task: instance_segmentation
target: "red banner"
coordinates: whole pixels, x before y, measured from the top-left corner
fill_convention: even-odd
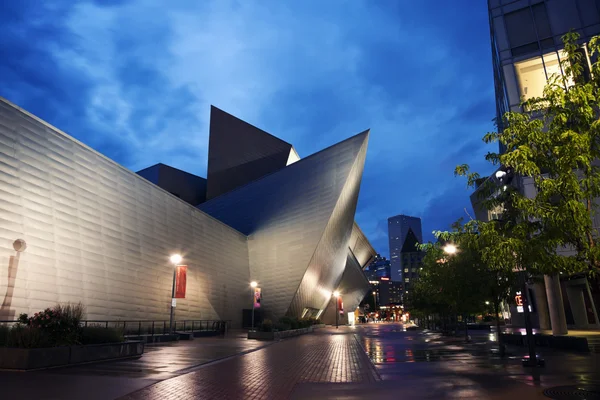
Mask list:
[[[254,308],[260,308],[261,304],[261,288],[255,288],[254,291]]]
[[[342,298],[343,297],[339,296],[337,297],[338,307],[339,314],[343,314],[344,313],[343,308],[343,303]]]
[[[186,291],[187,275],[187,266],[181,265],[176,267],[176,273],[175,294],[174,298],[185,298]]]

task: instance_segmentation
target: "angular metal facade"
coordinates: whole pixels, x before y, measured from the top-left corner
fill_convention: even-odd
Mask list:
[[[336,290],[339,291],[342,298],[344,310],[344,314],[339,317],[338,322],[343,324],[348,323],[348,312],[353,312],[359,305],[366,295],[370,292],[371,288],[370,284],[362,271],[362,267],[352,253],[349,251],[347,257],[344,272],[340,282]],[[327,324],[336,324],[336,308],[335,299],[332,299],[328,304],[321,318],[322,321]]]
[[[368,132],[364,132],[295,163],[278,172],[239,188],[201,205],[200,209],[249,236],[248,241],[251,277],[263,287],[263,307],[266,314],[280,316],[285,314],[300,315],[304,307],[319,308],[334,288],[343,271],[344,261],[351,233],[368,138]],[[312,289],[305,291],[307,284]]]
[[[168,319],[170,303],[172,270],[167,258],[174,252],[181,252],[188,267],[188,283],[186,299],[177,300],[176,318],[213,319],[217,318],[241,320],[240,310],[248,303],[249,268],[246,236],[207,215],[70,137],[0,98],[0,295],[3,299],[2,319],[13,318],[21,312],[35,312],[59,302],[84,302],[88,319]],[[25,239],[28,248],[22,253],[16,253],[12,243],[17,239]]]
[[[88,319],[111,320],[168,319],[173,266],[168,263],[169,254],[181,253],[188,268],[186,299],[177,300],[176,319],[228,319],[241,326],[242,309],[251,307],[249,281],[258,281],[263,293],[263,306],[266,314],[276,318],[286,314],[299,317],[310,310],[310,316],[322,312],[335,288],[340,287],[350,256],[359,272],[375,252],[354,221],[368,140],[368,130],[300,161],[291,146],[217,109],[213,109],[210,156],[208,190],[214,177],[213,195],[219,196],[196,207],[190,205],[197,193],[185,192],[187,203],[174,195],[184,183],[172,187],[153,179],[157,168],[147,170],[148,180],[128,170],[0,97],[0,296],[4,296],[0,319],[10,319],[22,312],[32,313],[60,302],[84,302]],[[213,132],[221,132],[214,137],[229,137],[229,144],[243,144],[249,136],[253,144],[225,154],[224,142],[215,144]],[[25,239],[28,248],[20,254],[12,248],[16,239]],[[362,281],[354,279],[360,285],[352,290],[362,290]]]
[[[253,126],[213,106],[211,109],[210,126],[207,197],[209,200],[285,167],[292,151],[292,145]]]

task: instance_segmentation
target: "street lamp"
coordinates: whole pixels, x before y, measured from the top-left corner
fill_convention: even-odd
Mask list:
[[[250,284],[251,288],[252,288],[251,293],[252,291],[252,318],[251,329],[254,330],[254,323],[255,303],[255,289],[257,286],[258,285],[256,281],[252,281]]]
[[[174,254],[170,256],[170,261],[174,266],[173,270],[172,291],[171,301],[170,318],[170,333],[173,333],[174,306],[175,296],[176,274],[177,269],[177,265],[181,263],[183,257],[179,254]]]
[[[447,254],[451,255],[456,254],[458,250],[457,246],[451,243],[447,243],[443,248],[443,251]]]
[[[340,292],[338,291],[334,291],[333,296],[335,297],[336,307],[336,329],[338,329],[339,323],[339,318],[338,303],[338,299],[340,295]]]

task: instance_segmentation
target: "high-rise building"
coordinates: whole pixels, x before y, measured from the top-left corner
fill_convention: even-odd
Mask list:
[[[393,281],[404,282],[404,263],[401,254],[406,239],[410,231],[414,235],[419,243],[422,243],[422,235],[421,220],[420,218],[403,215],[398,215],[393,217],[388,218],[388,229],[389,245],[391,269],[391,278]]]
[[[546,82],[551,75],[562,73],[560,62],[565,56],[561,36],[573,29],[581,35],[580,43],[586,43],[594,36],[600,34],[600,0],[488,0],[494,80],[495,86],[497,117],[501,117],[506,111],[521,111],[521,100],[541,95]],[[590,55],[584,45],[584,56],[589,65]]]
[[[377,254],[371,263],[367,267],[365,270],[365,273],[369,280],[377,280],[383,277],[391,278],[390,269],[390,261],[385,257],[383,257],[379,254]]]
[[[523,112],[521,101],[541,95],[546,84],[552,75],[563,75],[561,62],[565,57],[561,36],[572,30],[580,34],[581,53],[586,67],[585,75],[589,76],[593,58],[586,45],[592,37],[600,34],[600,0],[488,0],[488,4],[497,117],[499,131],[503,129],[501,117],[506,111]],[[586,276],[564,276],[547,276],[530,287],[525,294],[515,292],[515,296],[527,295],[532,305],[534,324],[543,329],[551,329],[555,332],[566,333],[568,325],[578,329],[599,328],[597,307],[600,294],[594,292],[595,288],[590,286]],[[503,207],[489,210],[484,207],[477,189],[471,198],[476,218],[485,221],[501,218]],[[527,197],[534,196],[535,191],[532,179],[528,177],[518,177],[511,183]],[[512,302],[510,315],[513,325],[523,325],[523,309]],[[596,220],[593,225],[600,227],[600,221]],[[571,83],[565,79],[565,89]],[[486,179],[495,179],[494,174]],[[565,305],[557,308],[551,305]],[[500,152],[506,151],[501,145]]]
[[[402,269],[404,292],[407,295],[418,277],[419,273],[425,253],[418,248],[418,246],[421,242],[417,237],[413,230],[409,229],[400,252],[400,256],[402,263]]]

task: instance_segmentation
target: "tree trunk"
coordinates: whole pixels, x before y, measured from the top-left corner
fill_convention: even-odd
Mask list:
[[[496,327],[497,339],[499,351],[499,355],[502,357],[506,356],[505,355],[505,351],[503,343],[500,325],[499,304],[499,302],[496,298],[494,301],[494,307],[496,319]]]

